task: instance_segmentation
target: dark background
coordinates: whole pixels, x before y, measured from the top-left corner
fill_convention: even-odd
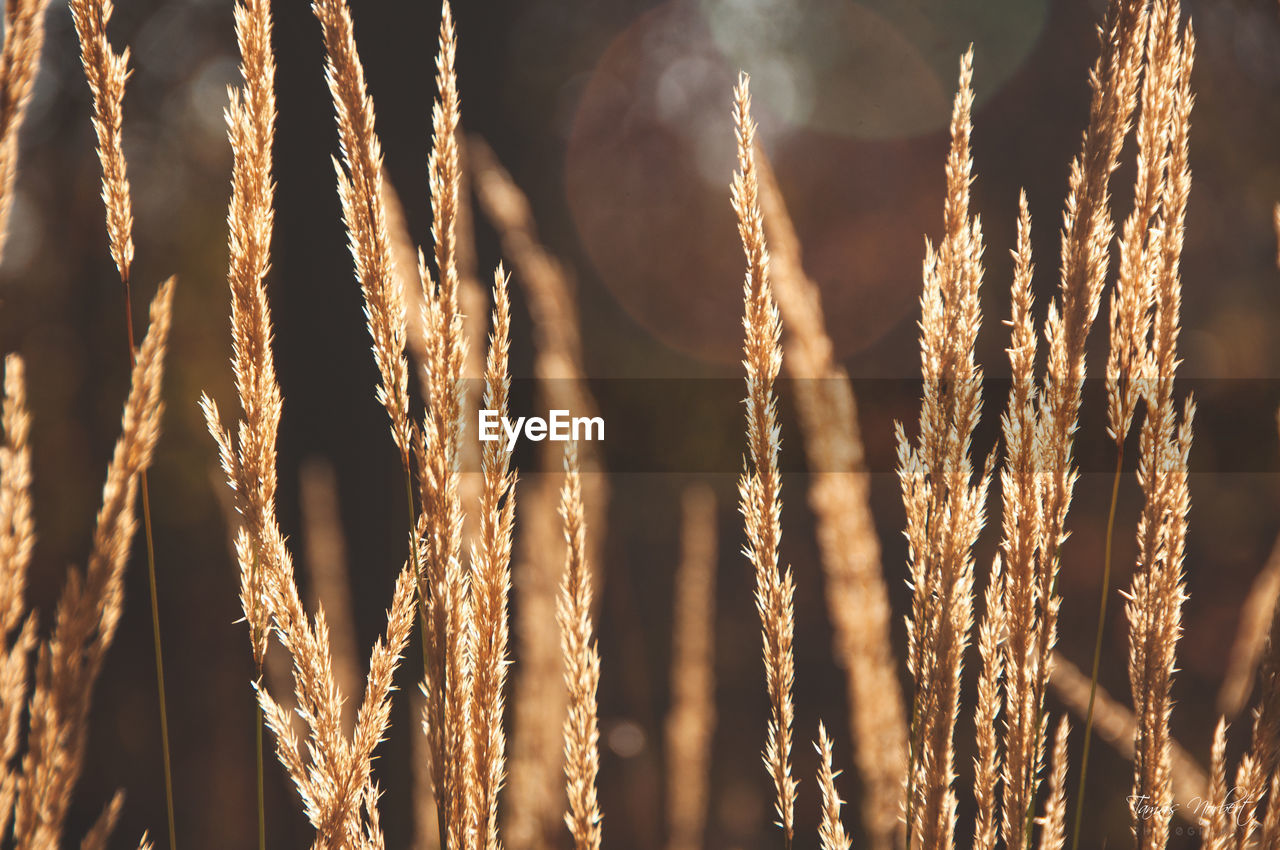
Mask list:
[[[1058,232],[1069,167],[1088,115],[1087,71],[1097,52],[1098,2],[675,0],[665,3],[528,1],[459,4],[459,65],[465,128],[486,138],[530,197],[544,242],[575,271],[589,376],[594,378],[737,378],[742,263],[727,195],[732,162],[731,85],[738,66],[754,73],[757,115],[805,246],[806,266],[823,287],[832,338],[855,379],[918,376],[915,320],[924,236],[940,229],[946,120],[960,52],[975,42],[975,202],[988,238],[981,360],[991,375],[1007,375],[1005,318],[1018,187],[1027,187],[1034,219],[1039,316],[1057,284]],[[225,216],[231,162],[222,119],[226,85],[237,82],[231,0],[122,0],[110,27],[114,44],[134,50],[123,131],[135,197],[135,315],[163,276],[180,276],[166,383],[165,433],[151,478],[180,838],[185,847],[250,847],[256,840],[251,664],[213,471],[215,456],[195,403],[205,389],[231,412]],[[66,4],[54,2],[35,102],[24,131],[17,204],[0,284],[0,347],[26,356],[33,416],[38,543],[29,596],[46,623],[69,564],[83,564],[128,376],[120,287],[106,248],[87,89]],[[297,474],[304,459],[325,458],[337,470],[360,646],[367,648],[381,627],[402,548],[404,503],[341,221],[330,157],[338,153],[318,25],[303,0],[275,4],[278,65],[277,226],[270,287],[285,408],[280,438],[281,525],[298,537]],[[613,475],[600,622],[603,840],[619,850],[664,842],[662,753],[679,489],[694,477],[712,482],[720,499],[716,732],[708,847],[775,847],[770,786],[759,759],[766,714],[750,568],[739,554],[735,451],[723,470]],[[1188,2],[1198,41],[1192,143],[1194,182],[1184,254],[1183,376],[1195,377],[1207,415],[1239,426],[1259,458],[1274,457],[1275,383],[1215,412],[1213,382],[1228,378],[1280,379],[1280,301],[1270,209],[1280,195],[1280,15],[1272,2]],[[1280,528],[1280,482],[1266,464],[1222,471],[1197,448],[1174,734],[1206,764],[1218,690],[1244,596]],[[96,691],[88,763],[72,810],[76,837],[117,786],[129,792],[117,844],[130,847],[144,828],[163,839],[165,816],[144,560],[138,545],[128,574],[126,615]],[[389,169],[418,242],[430,239],[426,176],[437,5],[355,0],[353,15]],[[850,767],[843,674],[836,669],[802,474],[785,481],[784,557],[796,570],[798,846],[816,846],[815,758],[809,745],[821,715],[835,735],[837,761]],[[1092,648],[1109,475],[1087,471],[1078,486],[1063,563],[1061,651],[1084,666]],[[388,846],[408,846],[410,829],[409,735],[417,733],[401,697],[377,767]],[[1103,745],[1094,759],[1084,847],[1125,844],[1130,769]],[[905,646],[906,587],[901,504],[893,475],[876,474],[873,497],[895,609],[895,646]],[[272,760],[267,763],[270,846],[306,847],[310,834],[293,791]],[[1127,642],[1122,607],[1112,595],[1102,682],[1127,703]],[[1114,587],[1128,585],[1140,495],[1131,476],[1123,483]],[[529,319],[517,285],[512,372],[531,375]],[[963,820],[973,723],[963,713],[957,732]],[[481,276],[499,260],[493,232],[476,216]],[[638,754],[618,755],[607,742],[626,723],[644,735]],[[1132,165],[1113,180],[1118,221],[1131,203]],[[883,445],[892,427],[887,415],[863,417],[868,441]],[[396,681],[408,693],[421,673],[411,652]],[[989,522],[977,562],[988,565],[999,534]],[[688,437],[741,446],[740,429]],[[1106,337],[1097,329],[1092,364],[1099,375]],[[856,800],[856,775],[849,769],[840,788]],[[799,468],[798,439],[782,449]],[[653,415],[680,422],[675,404]]]

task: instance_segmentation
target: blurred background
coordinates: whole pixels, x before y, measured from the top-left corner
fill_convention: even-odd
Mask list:
[[[739,379],[742,260],[727,193],[733,162],[730,89],[739,67],[752,73],[756,114],[824,302],[837,353],[861,389],[919,376],[916,319],[924,238],[941,228],[945,131],[960,53],[975,49],[975,204],[989,241],[980,360],[992,376],[1006,375],[1008,292],[1018,188],[1026,187],[1034,220],[1039,316],[1057,286],[1058,236],[1069,166],[1085,124],[1101,2],[1073,0],[667,0],[494,0],[457,5],[459,78],[466,131],[483,136],[529,197],[541,237],[576,280],[587,374],[593,381],[695,379],[717,388]],[[231,0],[121,0],[110,27],[113,43],[133,49],[123,128],[136,214],[135,316],[164,276],[180,278],[166,382],[165,430],[151,480],[180,842],[187,848],[253,847],[256,836],[252,671],[213,449],[195,402],[204,390],[232,411],[225,219],[231,161],[222,114],[228,85],[238,83]],[[1187,0],[1198,42],[1192,139],[1193,186],[1184,255],[1183,376],[1193,379],[1207,436],[1197,446],[1174,735],[1207,765],[1219,689],[1244,598],[1280,530],[1280,490],[1273,414],[1280,396],[1280,293],[1271,207],[1280,197],[1280,13],[1270,0]],[[107,251],[88,95],[68,8],[56,1],[23,145],[11,240],[0,273],[0,347],[26,357],[34,426],[37,547],[29,598],[46,623],[70,565],[84,562],[127,382],[121,287]],[[716,725],[707,847],[776,847],[771,786],[759,759],[767,713],[752,585],[735,498],[744,442],[732,393],[714,431],[687,435],[727,459],[692,465],[633,457],[612,474],[600,604],[602,763],[600,781],[605,845],[620,850],[664,844],[663,722],[669,705],[673,573],[679,558],[679,492],[694,479],[711,483],[719,500],[720,553],[716,595]],[[285,532],[300,542],[299,469],[316,459],[334,468],[361,655],[381,629],[403,551],[404,503],[342,224],[330,158],[338,151],[318,26],[304,0],[275,5],[278,68],[277,222],[270,287],[285,408],[280,437],[280,517]],[[128,574],[126,614],[96,690],[88,761],[72,813],[79,835],[118,786],[129,793],[117,843],[129,847],[146,828],[162,839],[165,816],[145,567],[139,542]],[[352,0],[353,16],[389,170],[417,242],[430,240],[426,174],[438,5]],[[810,746],[820,716],[834,735],[837,763],[851,769],[844,677],[835,665],[798,434],[785,432],[784,558],[796,572],[796,771],[801,779],[797,846],[816,846],[816,758]],[[1082,468],[1062,570],[1061,652],[1087,668],[1092,649],[1111,464],[1100,442],[1102,405],[1091,395],[1082,436]],[[912,412],[864,398],[861,427],[873,451],[873,501],[895,613],[895,646],[905,648],[906,574],[901,501],[888,454],[893,419]],[[402,697],[377,765],[388,846],[408,847],[412,830],[410,736],[419,734]],[[1083,847],[1126,843],[1130,768],[1109,747],[1095,746]],[[307,847],[311,832],[282,770],[267,761],[269,846]],[[1101,682],[1128,705],[1126,625],[1113,590]],[[1140,493],[1131,475],[1122,484],[1114,587],[1128,586]],[[532,376],[531,320],[517,284],[512,373]],[[477,212],[475,241],[482,280],[501,257],[493,228]],[[1120,221],[1132,196],[1132,144],[1112,185]],[[962,715],[957,734],[962,778],[971,764],[972,718]],[[648,416],[679,431],[684,410],[658,398]],[[422,673],[412,650],[396,679],[404,697]],[[989,565],[999,536],[990,523],[976,560]],[[857,800],[857,774],[848,768],[840,790]],[[1094,331],[1094,369],[1105,356],[1105,332]],[[1197,846],[1176,820],[1173,846]],[[857,840],[856,806],[845,821]]]

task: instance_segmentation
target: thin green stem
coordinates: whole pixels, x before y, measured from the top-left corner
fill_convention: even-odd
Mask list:
[[[1092,666],[1089,701],[1086,715],[1082,755],[1071,846],[1072,850],[1078,850],[1079,835],[1081,826],[1089,756],[1090,752],[1094,710],[1106,618],[1107,602],[1109,597],[1113,539],[1119,487],[1121,479],[1124,443],[1118,439],[1116,465],[1113,481],[1104,550],[1104,572],[1099,607],[1099,615]]]
[[[256,759],[257,781],[258,826],[259,850],[266,850],[265,811],[263,742],[263,727],[265,723],[261,703],[255,699],[256,715]]]
[[[165,681],[164,674],[152,524],[147,471],[140,472],[140,485],[148,568],[159,711],[170,849],[177,850],[176,838],[175,815]],[[131,291],[128,270],[121,275],[124,292],[125,317],[131,370],[136,364],[136,349],[133,327]]]
[[[141,492],[143,507],[153,630],[153,636],[161,733],[168,823],[171,850],[176,850],[175,808],[174,804],[169,735],[160,625],[153,539],[147,476],[145,470],[141,475]]]

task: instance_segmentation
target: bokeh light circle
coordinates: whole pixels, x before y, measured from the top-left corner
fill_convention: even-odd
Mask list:
[[[952,43],[987,25],[987,41],[1009,36],[981,60],[980,95],[1013,72],[1038,35],[1045,3],[1037,0],[1003,22],[989,9],[905,15],[842,0],[816,0],[795,13],[787,0],[670,0],[633,20],[605,49],[582,90],[569,132],[565,169],[566,195],[581,241],[602,282],[640,324],[669,345],[706,359],[732,363],[740,357],[742,256],[729,203],[728,185],[736,161],[730,111],[733,85],[740,66],[752,74],[754,112],[805,249],[806,270],[820,285],[837,354],[844,356],[869,346],[906,315],[918,298],[922,236],[940,215],[945,131],[959,56],[968,45]],[[945,38],[917,26],[919,20],[953,22],[964,13],[970,19]]]

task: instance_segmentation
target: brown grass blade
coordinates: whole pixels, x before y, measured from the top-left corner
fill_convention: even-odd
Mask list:
[[[715,580],[717,557],[716,501],[708,485],[690,485],[683,493],[682,504],[681,560],[676,576],[671,675],[672,702],[666,722],[668,850],[695,850],[703,846],[710,790],[712,736],[716,723],[714,683],[715,639]]]
[[[1255,579],[1242,607],[1237,633],[1227,660],[1227,669],[1219,692],[1217,705],[1219,713],[1229,720],[1236,718],[1244,708],[1253,689],[1257,670],[1268,640],[1273,613],[1280,598],[1280,539],[1277,539],[1266,563]]]
[[[808,501],[817,519],[828,612],[836,632],[836,657],[845,670],[855,762],[862,782],[861,814],[871,850],[890,850],[901,838],[902,777],[906,771],[907,723],[890,634],[891,616],[878,539],[870,506],[870,486],[856,403],[848,373],[836,363],[823,316],[820,291],[803,270],[801,248],[767,158],[757,150],[760,197],[769,244],[772,281],[786,331],[784,364],[793,378],[805,449],[813,475]]]
[[[472,165],[474,186],[480,209],[498,231],[503,251],[517,272],[517,281],[524,287],[530,306],[538,350],[546,352],[542,370],[535,369],[538,376],[551,379],[572,378],[582,374],[582,349],[575,297],[565,267],[539,242],[529,201],[501,164],[492,150],[482,139],[473,135],[467,141],[468,158]]]
[[[517,272],[516,281],[524,290],[533,323],[535,351],[534,374],[539,380],[539,390],[548,409],[561,407],[581,416],[595,416],[597,405],[588,388],[575,288],[568,269],[539,242],[529,202],[485,142],[474,135],[467,141],[467,157],[473,168],[472,177],[480,209],[498,231],[504,253]],[[594,529],[588,553],[591,563],[598,563],[607,516],[608,496],[606,476],[592,474],[584,481],[588,523]],[[603,472],[603,463],[594,444],[588,441],[579,446],[579,456],[584,472]],[[543,469],[558,469],[560,462],[555,449],[547,444],[543,459]],[[548,503],[554,499],[556,483],[547,479]],[[599,577],[594,576],[593,587],[598,591]]]

